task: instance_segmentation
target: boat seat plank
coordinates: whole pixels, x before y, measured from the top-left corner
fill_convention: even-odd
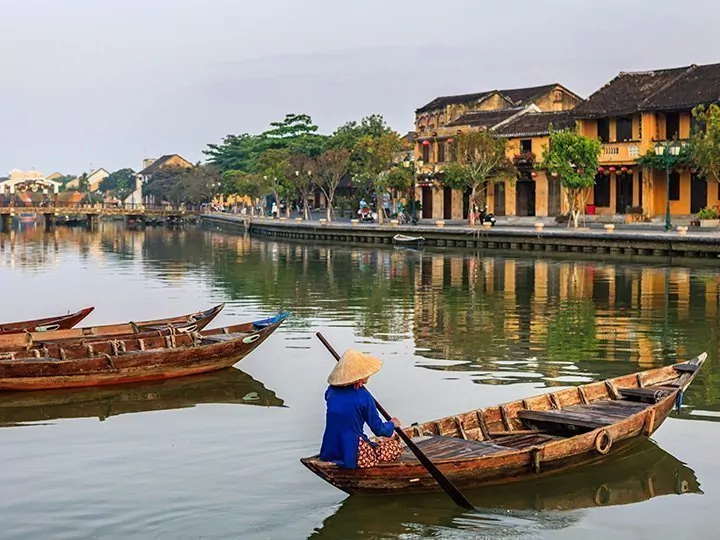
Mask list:
[[[564,410],[544,411],[518,410],[517,415],[520,419],[533,423],[551,424],[586,428],[591,430],[606,426],[615,422],[610,418],[599,418],[594,415],[590,415],[583,412],[573,412]]]
[[[699,365],[695,364],[687,363],[679,364],[672,366],[676,371],[682,373],[695,373],[699,369]]]
[[[622,397],[627,399],[642,400],[649,400],[654,403],[672,393],[668,390],[652,387],[645,387],[643,388],[622,388],[618,389]]]
[[[430,460],[461,459],[465,458],[478,457],[489,454],[510,450],[511,448],[493,443],[442,436],[433,436],[429,437],[424,437],[412,438],[416,444]],[[406,462],[417,462],[417,459],[411,451],[406,446],[397,461]]]
[[[563,438],[558,436],[544,433],[539,433],[536,435],[505,435],[495,438],[498,444],[516,449],[521,449],[535,446],[539,446],[551,441]]]

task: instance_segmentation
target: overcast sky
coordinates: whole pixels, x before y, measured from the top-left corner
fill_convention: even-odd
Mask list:
[[[441,95],[560,82],[585,98],[621,70],[637,70],[720,62],[720,43],[715,2],[708,0],[606,0],[602,2],[546,0],[542,1],[420,0],[97,0],[0,0],[0,177],[15,168],[78,174],[90,168],[139,168],[142,158],[177,152],[194,162],[203,159],[202,148],[230,133],[259,132],[289,112],[310,114],[323,132],[331,132],[339,123],[380,112],[397,131],[411,130],[414,109]]]

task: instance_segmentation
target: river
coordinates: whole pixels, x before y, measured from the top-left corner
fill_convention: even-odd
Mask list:
[[[293,315],[271,338],[234,369],[193,378],[88,390],[0,394],[0,538],[89,538],[412,539],[419,538],[566,539],[713,538],[720,504],[720,470],[715,459],[720,437],[720,316],[720,267],[716,265],[681,266],[580,258],[468,253],[267,241],[199,228],[130,230],[109,221],[94,231],[63,227],[47,233],[31,226],[0,235],[0,321],[21,320],[96,306],[86,324],[156,318],[193,311],[226,302],[217,324],[240,322],[288,309]],[[406,425],[589,381],[671,363],[708,351],[709,359],[685,396],[681,414],[673,414],[648,442],[608,462],[543,480],[466,492],[480,512],[458,511],[443,493],[400,497],[348,497],[303,468],[298,459],[317,452],[323,428],[325,380],[334,362],[313,335],[320,329],[339,351],[352,346],[380,356],[386,365],[368,385],[383,405]]]

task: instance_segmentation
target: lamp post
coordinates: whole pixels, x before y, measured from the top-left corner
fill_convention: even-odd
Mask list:
[[[680,150],[680,146],[673,141],[668,141],[664,144],[656,143],[654,150],[656,155],[664,157],[666,173],[666,202],[665,231],[668,231],[672,229],[670,212],[670,169],[671,163],[679,154]]]
[[[415,215],[415,165],[414,156],[407,156],[403,161],[403,166],[410,169],[411,175],[411,187],[410,191],[411,197],[411,216],[410,216],[412,224],[417,224],[417,219]],[[423,165],[423,161],[418,159],[417,164],[421,168]]]

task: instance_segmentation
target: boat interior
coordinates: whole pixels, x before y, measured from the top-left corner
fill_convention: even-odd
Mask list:
[[[404,430],[431,461],[449,461],[479,457],[506,451],[527,450],[551,442],[571,437],[620,422],[635,414],[642,412],[687,386],[706,357],[705,353],[692,361],[580,386],[474,411],[421,424],[414,424]],[[417,463],[417,459],[407,446],[397,461],[404,463]]]

